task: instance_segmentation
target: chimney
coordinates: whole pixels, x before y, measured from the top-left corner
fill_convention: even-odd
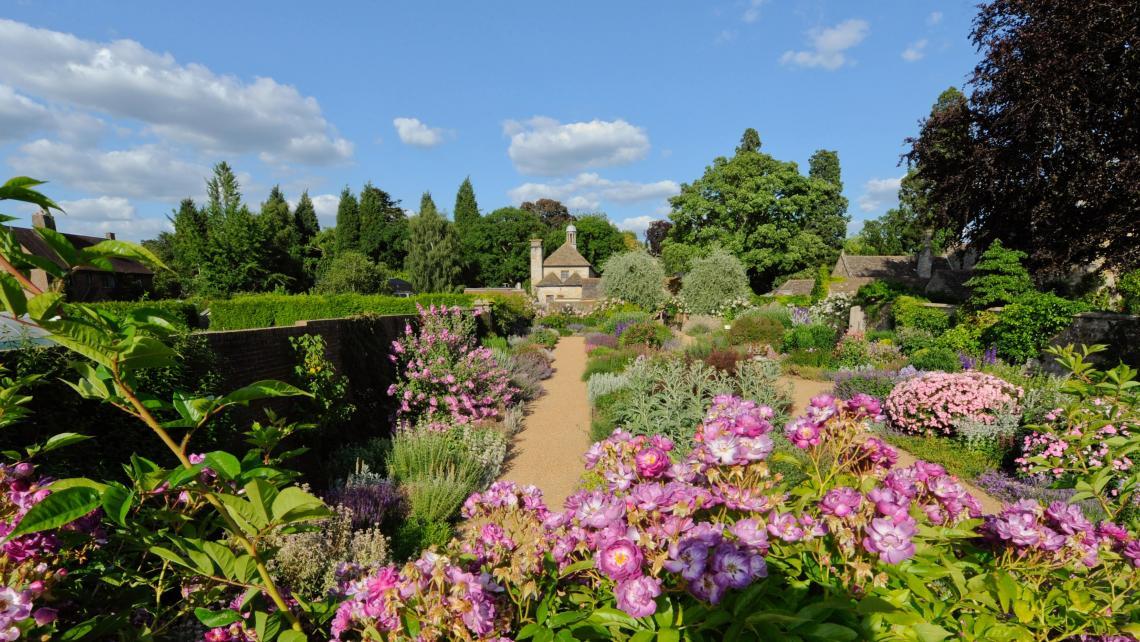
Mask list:
[[[932,275],[933,260],[932,241],[932,230],[926,229],[924,232],[924,238],[923,247],[920,252],[917,259],[917,272],[919,277],[925,279],[930,279]]]
[[[116,240],[116,233],[112,232],[106,232],[104,235],[107,240]]]
[[[543,275],[543,246],[542,239],[531,239],[530,254],[530,269],[531,291],[533,295],[537,293],[536,287]]]
[[[34,228],[44,228],[54,230],[56,230],[56,224],[53,215],[46,210],[41,210],[32,215],[32,224]]]

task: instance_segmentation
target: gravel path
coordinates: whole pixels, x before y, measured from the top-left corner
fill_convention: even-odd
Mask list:
[[[572,493],[584,468],[581,457],[589,447],[590,410],[586,393],[586,384],[580,379],[586,365],[586,351],[583,337],[568,336],[561,338],[554,350],[554,375],[544,382],[545,394],[530,404],[523,428],[516,437],[511,455],[501,479],[510,480],[522,485],[533,484],[542,490],[547,504],[552,509],[560,509],[566,497]]]

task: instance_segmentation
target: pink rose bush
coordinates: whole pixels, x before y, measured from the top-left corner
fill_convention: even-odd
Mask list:
[[[958,373],[928,372],[901,382],[892,390],[886,401],[886,413],[893,427],[906,433],[932,435],[953,435],[955,421],[967,420],[989,425],[994,422],[997,414],[1003,412],[1020,413],[1019,404],[1023,394],[1021,388],[992,375],[976,371]]]
[[[966,581],[989,572],[1009,576],[1017,598],[1036,608],[1055,610],[1047,601],[1070,590],[1087,590],[1096,603],[1082,611],[1060,611],[1077,624],[1047,624],[1044,630],[1107,634],[1140,612],[1127,595],[1140,588],[1140,544],[1128,530],[1108,523],[1094,527],[1074,505],[1018,504],[984,520],[978,500],[940,466],[923,462],[900,468],[893,448],[865,434],[865,425],[880,416],[879,402],[869,397],[842,402],[826,395],[812,400],[807,412],[784,427],[782,460],[795,461],[807,478],[790,488],[769,464],[783,438],[771,425],[772,409],[729,396],[715,397],[686,454],[665,437],[632,436],[620,430],[588,449],[582,486],[557,512],[547,508],[538,489],[500,482],[466,500],[457,538],[444,548],[429,551],[400,568],[392,566],[346,585],[333,627],[334,640],[508,640],[565,630],[574,637],[621,637],[678,625],[718,640],[734,617],[719,618],[716,613],[779,611],[791,580],[851,604],[842,627],[868,626],[899,637],[915,620],[943,627],[950,635],[969,626],[973,639],[1031,639],[1044,631],[1036,621],[1007,621],[997,597],[971,598],[987,580]],[[861,602],[872,597],[894,610],[889,621]],[[791,629],[765,629],[779,640]],[[1080,576],[1057,572],[1058,568],[1079,569]],[[1041,559],[1049,563],[1039,567],[1024,562]]]
[[[479,346],[476,341],[474,316],[458,307],[434,306],[426,309],[417,305],[420,319],[418,329],[406,324],[403,338],[393,341],[390,359],[398,368],[398,380],[387,389],[398,403],[397,416],[408,421],[424,420],[429,423],[462,424],[498,418],[502,408],[519,400],[520,391],[511,384],[509,373],[498,364],[489,348]]]

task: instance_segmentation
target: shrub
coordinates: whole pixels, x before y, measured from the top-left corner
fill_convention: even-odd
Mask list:
[[[814,302],[822,300],[828,296],[831,277],[831,269],[826,265],[820,265],[815,272],[813,286],[811,292],[811,300]]]
[[[668,299],[664,288],[665,273],[657,259],[643,251],[630,251],[611,256],[602,266],[601,290],[605,296],[620,299],[639,306],[645,310],[652,311],[660,309]]]
[[[398,368],[397,381],[388,387],[388,394],[398,400],[397,417],[413,422],[422,417],[437,421],[447,420],[456,423],[498,418],[504,406],[513,405],[520,391],[512,385],[508,374],[497,362],[490,349],[476,345],[474,335],[474,317],[460,308],[432,307],[420,310],[420,322],[418,330],[406,323],[404,336],[392,343],[392,357]]]
[[[849,333],[843,335],[834,349],[834,362],[836,366],[843,368],[854,368],[870,364],[870,346],[862,334],[853,334]]]
[[[909,356],[920,350],[930,348],[935,346],[935,337],[928,331],[915,328],[900,328],[897,333],[897,340],[902,353]]]
[[[913,297],[903,296],[895,300],[892,311],[896,328],[913,328],[923,330],[937,336],[949,329],[951,321],[950,315],[941,308],[925,306],[923,301]]]
[[[357,251],[347,250],[337,254],[318,276],[314,290],[318,294],[341,294],[345,293],[374,294],[387,292],[387,277],[383,267],[376,264],[364,254]]]
[[[328,295],[295,295],[258,294],[235,296],[229,299],[204,300],[199,305],[209,312],[209,329],[214,330],[229,330],[289,326],[299,321],[350,317],[363,314],[382,315],[416,315],[419,306],[444,305],[449,306],[470,307],[475,297],[459,294],[430,294],[408,297],[350,294]]]
[[[1029,359],[1036,358],[1053,337],[1070,325],[1074,315],[1087,309],[1085,304],[1061,298],[1053,294],[1036,292],[1018,298],[999,313],[997,322],[982,333],[983,344],[996,346],[999,356],[1013,363],[1023,363]]]
[[[686,333],[689,337],[699,337],[707,334],[712,330],[706,325],[698,323],[690,326]]]
[[[971,278],[964,284],[972,290],[966,304],[971,308],[977,310],[1008,304],[1034,290],[1034,283],[1021,261],[1027,257],[1024,252],[1005,248],[999,238],[995,239],[979,259],[975,266]]]
[[[693,260],[688,271],[683,277],[680,295],[687,312],[695,314],[713,314],[720,310],[724,302],[740,298],[747,298],[752,294],[745,268],[738,258],[722,250],[715,250],[706,257]]]
[[[943,466],[947,471],[967,479],[972,479],[987,472],[1000,469],[1003,457],[987,451],[967,449],[957,440],[934,436],[910,435],[887,432],[882,436],[887,442],[898,447],[922,461]]]
[[[493,333],[502,336],[521,334],[530,326],[536,315],[535,305],[527,294],[481,293],[478,298],[491,304],[490,329]]]
[[[1020,409],[1012,408],[1003,408],[994,413],[992,421],[983,421],[973,418],[963,418],[953,421],[953,431],[966,446],[972,450],[990,452],[1000,457],[1013,448],[1015,436],[1019,429],[1022,416]]]
[[[811,368],[828,368],[832,366],[831,353],[827,351],[815,349],[795,349],[786,353],[784,360],[785,363],[797,366],[805,366]],[[817,373],[810,375],[814,377]]]
[[[602,331],[613,335],[616,337],[620,335],[620,330],[634,324],[646,322],[651,320],[651,315],[643,311],[637,310],[632,311],[628,310],[621,310],[608,315],[600,326]]]
[[[958,372],[963,368],[957,353],[942,347],[934,346],[915,351],[910,357],[910,362],[916,369],[927,371]]]
[[[540,327],[535,327],[526,337],[528,342],[539,345],[549,350],[554,349],[560,339],[560,335],[556,330]]]
[[[984,319],[971,318],[949,329],[935,339],[935,344],[956,354],[977,355],[983,351],[982,334],[986,326],[996,321],[996,314],[983,312]]]
[[[634,349],[626,348],[615,350],[607,348],[598,348],[591,352],[582,379],[587,382],[593,374],[602,372],[611,373],[622,372],[640,353]]]
[[[736,318],[732,323],[728,333],[728,340],[732,345],[751,344],[765,344],[779,347],[786,331],[784,325],[772,317],[747,315]]]
[[[267,539],[267,545],[278,548],[268,566],[296,596],[309,600],[321,599],[338,585],[337,570],[345,565],[359,565],[363,573],[371,572],[390,562],[388,539],[376,528],[355,529],[353,525],[355,516],[352,510],[343,506],[337,506],[333,516],[318,523],[315,530],[298,533],[273,535]]]
[[[526,399],[535,399],[542,393],[542,381],[553,375],[552,356],[548,351],[539,345],[530,343],[517,346],[514,350],[494,350],[495,359],[508,374],[513,385],[519,389],[522,397]]]
[[[1120,279],[1117,288],[1122,300],[1121,303],[1124,310],[1130,314],[1140,314],[1140,269],[1125,273]]]
[[[625,389],[629,384],[629,376],[625,373],[603,373],[593,374],[587,381],[587,397],[592,406],[602,396],[610,395],[617,391]]]
[[[735,375],[737,371],[737,366],[740,361],[746,359],[745,355],[738,351],[733,349],[713,349],[703,359],[704,363],[709,366],[730,375]]]
[[[182,330],[188,330],[197,328],[199,324],[199,312],[197,307],[193,302],[174,300],[145,300],[141,301],[105,301],[88,304],[90,307],[118,318],[125,316],[139,310],[156,310]]]
[[[588,351],[599,347],[616,348],[618,345],[618,338],[611,333],[593,332],[585,335],[585,344]]]
[[[383,474],[386,469],[386,461],[391,449],[391,440],[386,437],[375,437],[363,442],[346,444],[333,451],[325,465],[326,477],[330,487],[342,486],[351,474],[359,472],[368,472]]]
[[[419,555],[422,550],[445,545],[452,539],[454,531],[449,521],[441,521],[429,522],[418,516],[414,516],[403,522],[393,537],[392,546],[394,557],[399,560],[405,560]]]
[[[810,350],[831,352],[836,342],[836,332],[832,327],[821,324],[796,325],[784,334],[781,350],[785,352],[804,351]]]
[[[403,518],[407,510],[406,498],[400,492],[395,483],[387,479],[356,481],[363,476],[353,475],[348,478],[343,486],[329,493],[325,499],[331,505],[344,507],[351,511],[351,524],[354,531],[377,527],[387,532],[391,532],[396,523]]]
[[[853,304],[851,295],[846,293],[839,293],[830,295],[812,305],[808,311],[811,320],[815,323],[828,325],[839,332],[847,328],[850,310]]]
[[[651,321],[647,321],[634,324],[624,329],[619,339],[619,345],[623,347],[642,345],[653,347],[659,347],[672,337],[671,331],[662,324]]]
[[[961,373],[928,372],[899,383],[888,396],[885,406],[893,428],[910,434],[955,435],[955,422],[966,420],[991,425],[1002,412],[1020,413],[1019,404],[1023,390],[991,375],[975,371]]]
[[[917,375],[918,371],[911,366],[897,371],[866,368],[840,370],[834,374],[834,394],[841,399],[850,399],[859,394],[865,394],[884,401],[897,384]]]
[[[749,317],[754,318],[766,318],[775,320],[788,329],[793,326],[791,310],[787,307],[779,304],[772,303],[761,307],[754,307],[744,311],[735,318]]]
[[[355,406],[347,401],[348,379],[335,371],[335,365],[327,358],[325,339],[320,335],[306,334],[288,339],[299,362],[294,366],[294,381],[298,387],[310,393],[313,398],[297,401],[294,407],[300,410],[293,418],[298,421],[309,421],[322,430],[332,430],[342,428],[348,424],[356,410]]]

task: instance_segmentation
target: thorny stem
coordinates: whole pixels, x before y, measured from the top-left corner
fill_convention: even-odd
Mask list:
[[[288,606],[272,578],[264,561],[254,543],[246,537],[221,500],[212,491],[206,490],[201,494],[223,518],[231,534],[254,560],[258,573],[264,584],[261,588],[267,592],[274,603],[290,622],[293,630],[302,631],[301,622]],[[134,414],[150,427],[179,460],[184,468],[193,467],[183,448],[166,432],[129,386],[121,379],[117,364],[112,371],[115,381],[134,409]]]

